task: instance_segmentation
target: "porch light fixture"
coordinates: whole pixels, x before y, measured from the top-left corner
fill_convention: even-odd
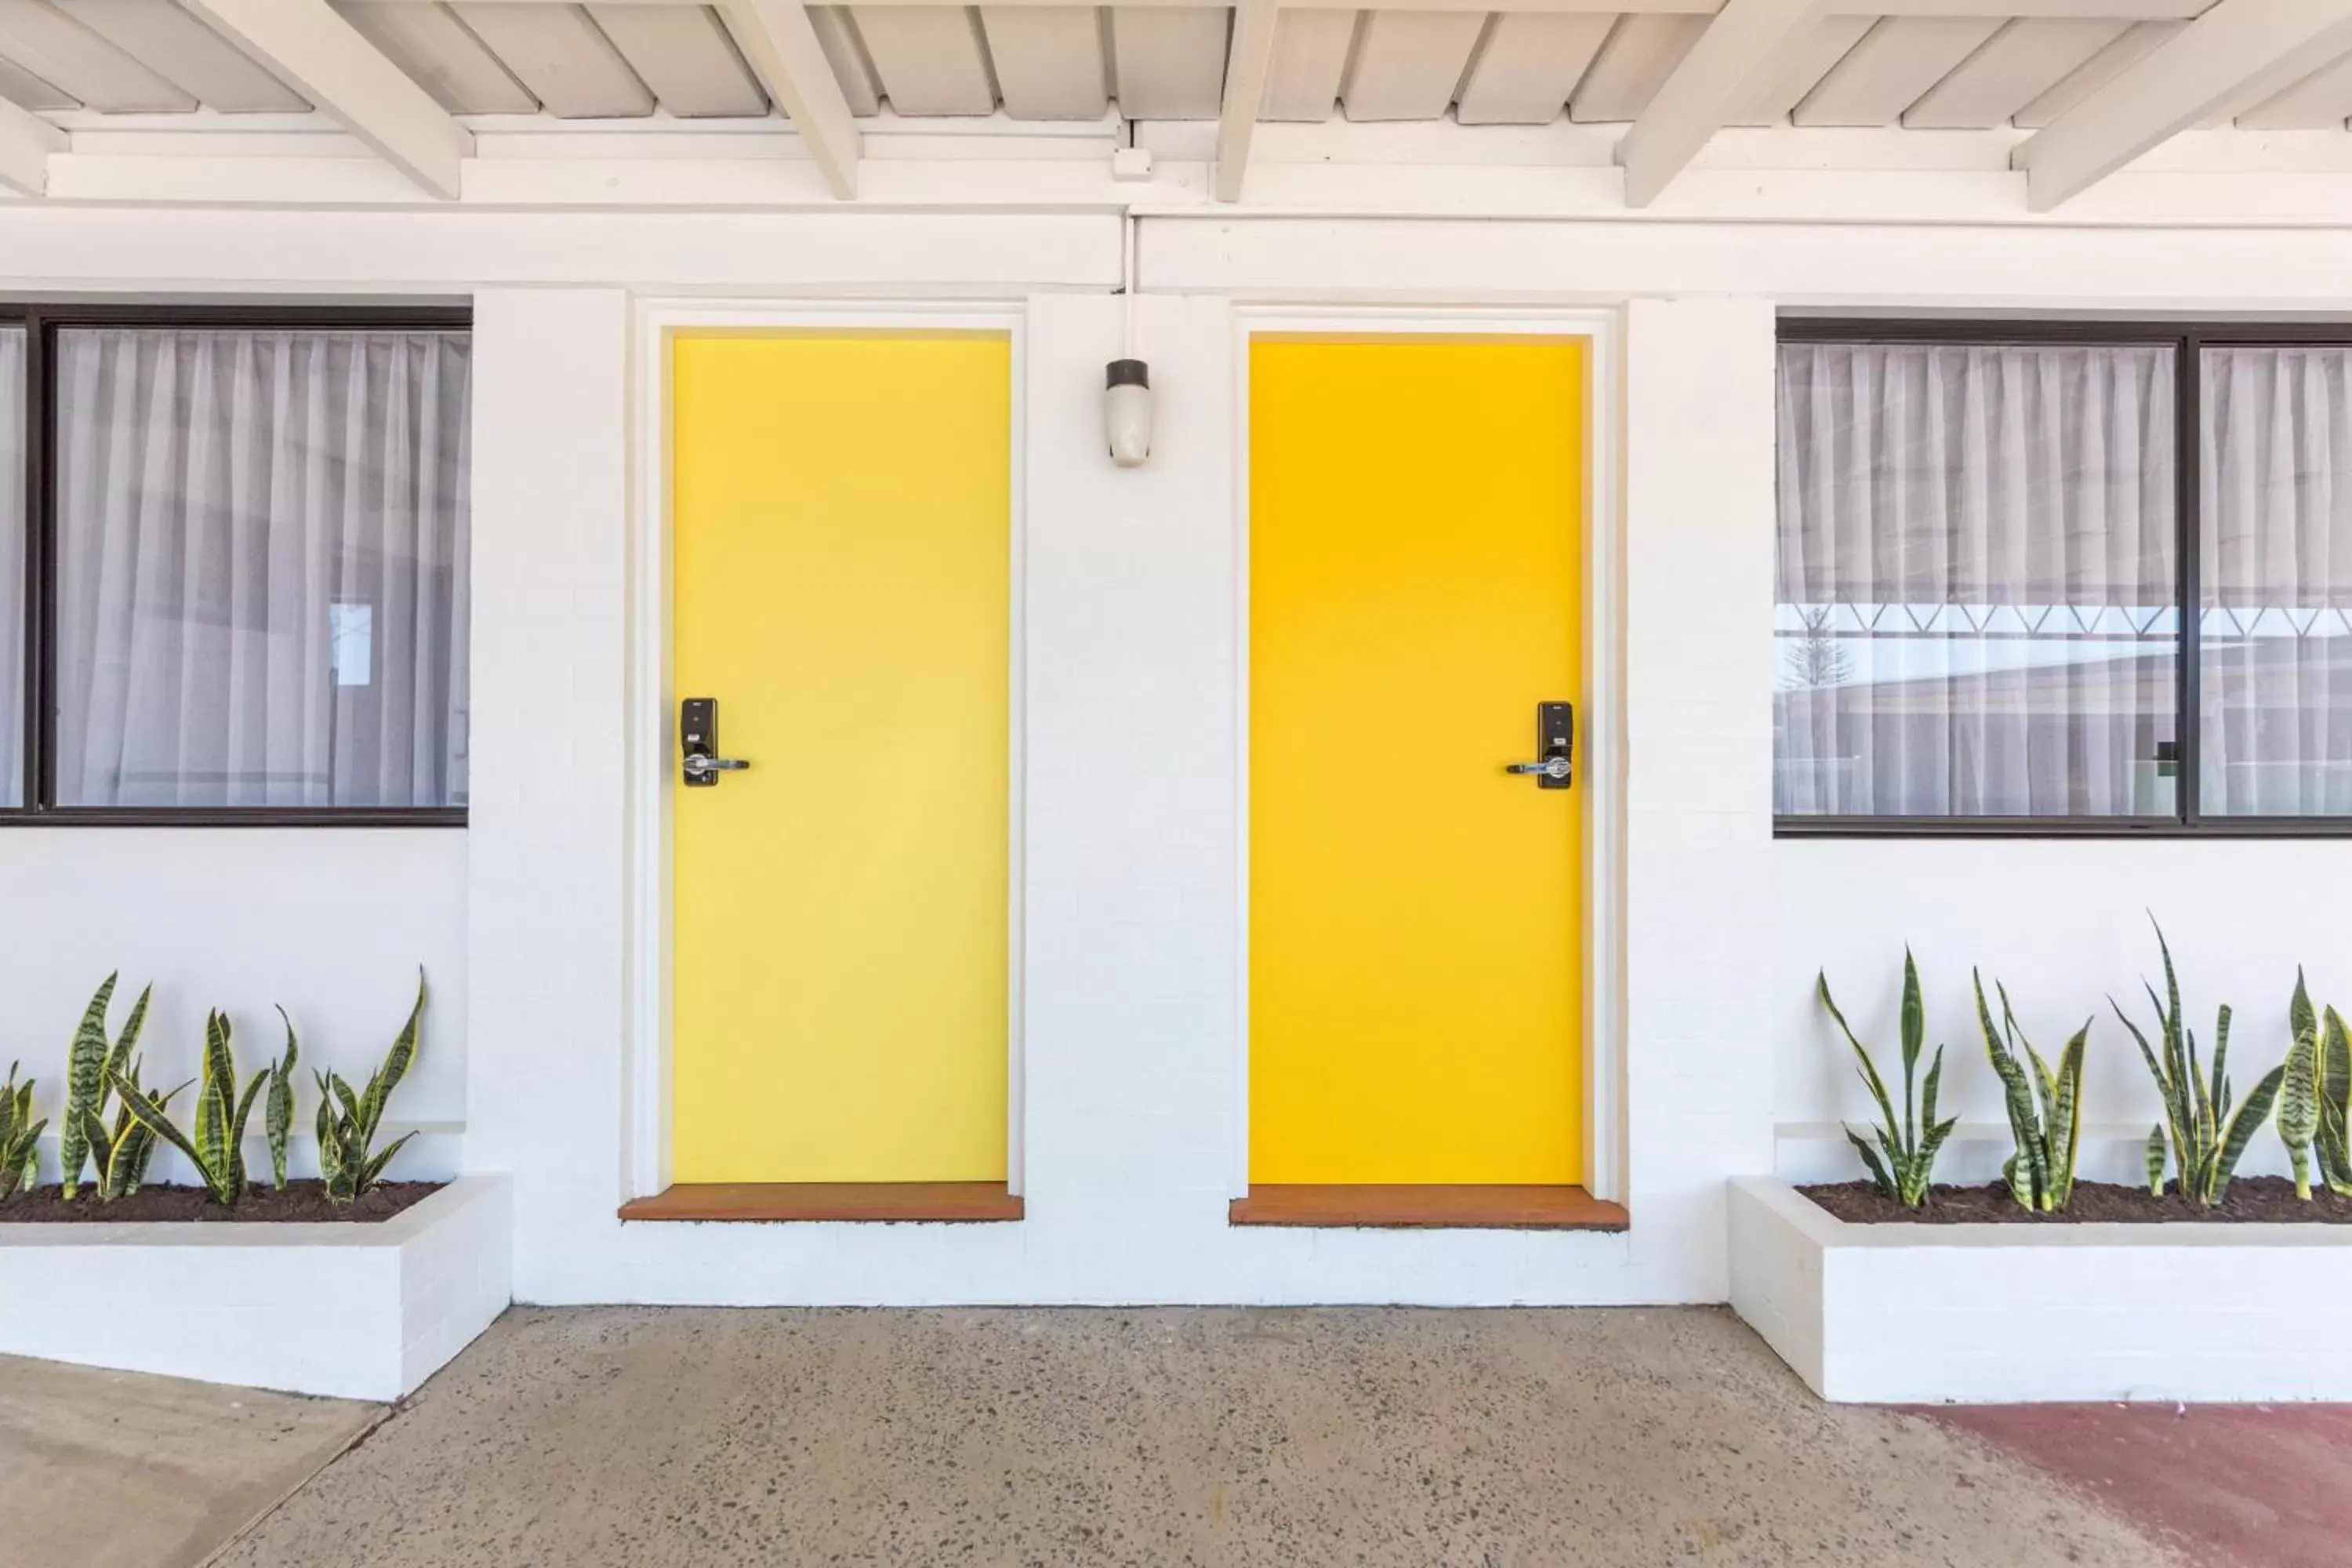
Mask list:
[[[1108,363],[1104,410],[1107,446],[1115,466],[1131,469],[1142,466],[1150,456],[1152,430],[1152,405],[1147,363],[1137,358],[1119,358]]]

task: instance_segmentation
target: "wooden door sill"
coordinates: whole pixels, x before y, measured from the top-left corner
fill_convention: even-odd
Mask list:
[[[1622,1231],[1629,1226],[1628,1210],[1621,1205],[1594,1198],[1580,1185],[1402,1184],[1252,1184],[1246,1196],[1231,1201],[1228,1222],[1235,1226],[1398,1228],[1474,1228]]]
[[[776,1223],[785,1222],[974,1223],[1020,1221],[1024,1216],[1024,1201],[1001,1182],[678,1184],[657,1194],[627,1202],[618,1211],[623,1221]]]

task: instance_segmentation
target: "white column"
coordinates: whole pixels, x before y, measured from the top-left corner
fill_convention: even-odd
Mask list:
[[[1637,1265],[1691,1274],[1692,1298],[1725,1300],[1724,1178],[1769,1170],[1772,1150],[1770,794],[1775,449],[1773,306],[1757,300],[1641,300],[1629,306],[1626,352],[1624,605],[1626,737],[1624,934],[1630,1189]],[[1674,1248],[1675,1258],[1644,1256],[1652,1247]]]
[[[468,1168],[509,1171],[515,1178],[517,1296],[550,1300],[563,1264],[565,1231],[613,1226],[622,1185],[627,910],[625,803],[628,296],[619,289],[494,289],[477,295],[474,342],[470,909]]]

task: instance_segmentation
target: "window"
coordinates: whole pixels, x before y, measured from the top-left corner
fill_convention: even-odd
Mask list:
[[[0,321],[0,483],[17,471],[0,497],[0,757],[8,763],[0,805],[7,820],[460,821],[467,777],[469,338],[462,312],[131,312],[38,308]]]
[[[1781,832],[2352,832],[2352,331],[2175,325],[1784,322],[1780,357],[1774,795]]]

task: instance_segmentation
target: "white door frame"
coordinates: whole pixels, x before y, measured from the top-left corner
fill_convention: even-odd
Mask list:
[[[1234,311],[1235,708],[1237,860],[1235,1133],[1232,1195],[1245,1196],[1249,1179],[1249,1075],[1250,343],[1256,336],[1307,333],[1444,336],[1506,335],[1582,340],[1586,344],[1583,690],[1577,695],[1580,789],[1585,790],[1583,887],[1585,1187],[1596,1198],[1622,1203],[1627,1189],[1622,990],[1624,694],[1622,653],[1622,513],[1618,490],[1618,416],[1622,397],[1622,312],[1615,309],[1451,309],[1423,307],[1237,305]]]
[[[670,1184],[671,993],[670,797],[677,787],[672,717],[677,700],[671,671],[669,339],[680,331],[897,333],[971,331],[1005,333],[1010,342],[1010,420],[1007,899],[1008,976],[1007,1180],[1014,1195],[1024,1191],[1025,585],[1025,307],[1016,303],[640,300],[634,307],[631,439],[636,512],[629,531],[630,626],[627,756],[630,958],[625,1031],[624,1200],[657,1194]]]

